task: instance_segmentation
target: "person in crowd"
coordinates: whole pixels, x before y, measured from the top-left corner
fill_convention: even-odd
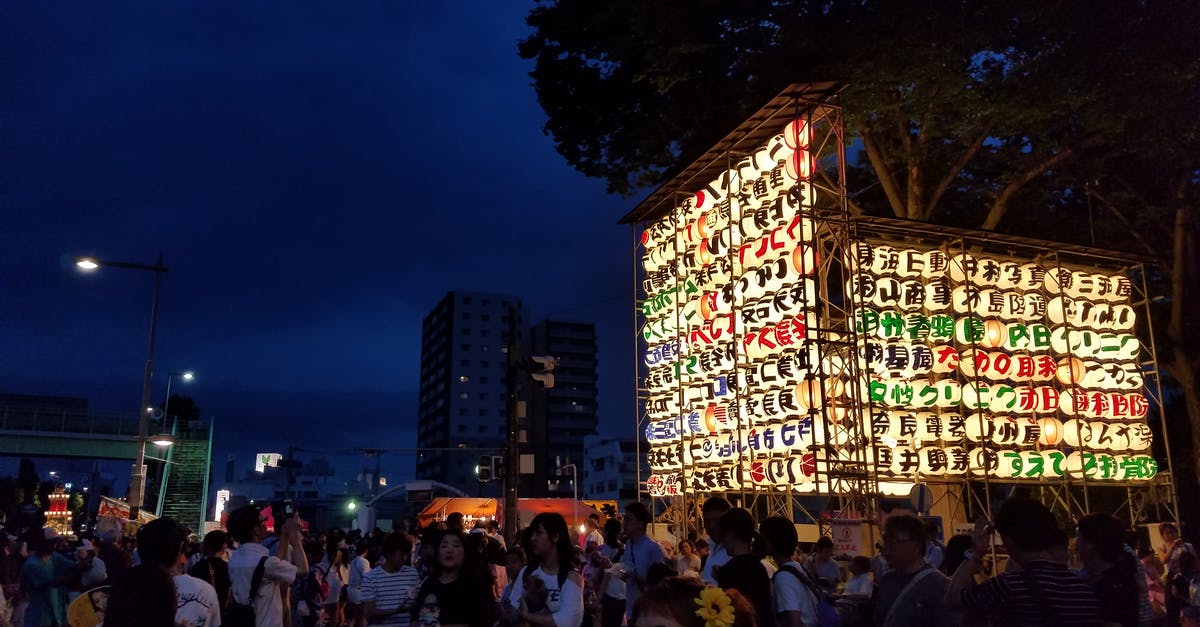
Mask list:
[[[503,614],[519,608],[510,604],[511,592],[522,570],[526,564],[526,555],[524,549],[520,546],[513,546],[506,551],[505,560],[505,568],[507,583],[502,591],[501,598],[501,605],[500,609]]]
[[[924,523],[927,540],[925,552],[925,558],[926,562],[936,569],[944,571],[943,566],[945,559],[945,547],[938,539],[940,529],[938,524],[935,520],[927,519]]]
[[[485,571],[476,563],[478,558],[467,550],[467,534],[455,529],[447,529],[433,545],[436,549],[432,573],[425,580],[419,589],[411,611],[412,621],[422,625],[465,625],[469,627],[491,627],[495,620],[491,581],[484,576]]]
[[[228,534],[220,529],[211,531],[205,535],[202,544],[203,557],[188,570],[188,575],[202,580],[213,586],[220,604],[223,618],[230,598],[231,585],[227,560]]]
[[[955,573],[948,591],[945,605],[952,608],[964,608],[971,619],[989,619],[998,624],[1015,625],[1068,627],[1100,624],[1099,602],[1085,581],[1068,568],[1063,557],[1067,539],[1051,512],[1039,502],[1023,498],[1009,498],[996,512],[993,525],[983,518],[977,521],[973,537],[973,546]],[[979,584],[973,580],[982,567],[983,556],[989,551],[993,532],[999,533],[1010,559],[1019,566],[1019,571],[1002,573]]]
[[[841,593],[842,597],[854,600],[860,599],[864,600],[870,597],[874,585],[871,574],[871,559],[865,556],[861,555],[852,558],[849,568],[850,576],[847,580]]]
[[[1191,591],[1193,586],[1200,586],[1200,563],[1195,554],[1185,552],[1180,557],[1177,563],[1179,570],[1170,576],[1167,587],[1168,600],[1172,597],[1182,600],[1178,610],[1173,614],[1168,613],[1166,624],[1171,625],[1187,625],[1189,620],[1192,624],[1200,624],[1200,606],[1191,603]]]
[[[584,527],[583,531],[580,535],[579,542],[580,549],[587,553],[589,542],[593,542],[596,547],[600,546],[603,542],[603,537],[599,530],[600,528],[600,518],[598,514],[593,512],[583,523]]]
[[[731,508],[721,516],[719,524],[723,534],[722,543],[731,558],[716,572],[718,586],[723,589],[735,589],[745,597],[753,607],[759,624],[770,625],[774,619],[771,609],[770,578],[759,556],[754,551],[756,539],[758,535],[753,518],[748,511],[742,508]]]
[[[1136,558],[1124,550],[1124,527],[1114,516],[1102,513],[1088,514],[1078,521],[1075,548],[1083,566],[1081,573],[1090,586],[1099,603],[1100,614],[1108,622],[1118,624],[1122,627],[1136,627],[1139,621],[1137,569]]]
[[[104,614],[103,627],[175,627],[177,612],[176,590],[172,576],[163,568],[154,564],[141,564],[127,570],[112,588],[108,596]],[[44,625],[65,625],[65,622],[52,623],[40,623]],[[26,626],[35,625],[39,623],[29,623],[27,618]]]
[[[645,533],[652,519],[649,509],[640,502],[627,503],[623,524],[623,532],[627,538],[624,549],[621,571],[625,583],[626,613],[627,618],[632,616],[633,608],[640,593],[646,589],[651,567],[655,564],[664,562],[665,558],[660,545]]]
[[[91,564],[90,568],[81,574],[78,591],[83,592],[102,585],[106,582],[108,578],[106,566],[103,561],[97,557],[94,546],[91,541],[84,539],[74,553],[77,562],[87,562]]]
[[[716,585],[715,572],[731,558],[723,544],[723,531],[720,526],[720,519],[723,514],[731,509],[732,505],[725,498],[717,496],[706,500],[702,506],[702,518],[709,542],[709,558],[704,562],[701,573],[701,580],[708,585]]]
[[[325,601],[325,614],[333,625],[339,626],[345,623],[345,609],[347,594],[346,586],[349,578],[349,567],[344,533],[336,529],[326,536],[325,549],[320,565],[325,574],[325,580],[329,589]]]
[[[951,613],[940,609],[948,587],[948,578],[925,560],[928,543],[927,528],[918,517],[910,515],[892,515],[885,521],[883,533],[883,553],[890,569],[877,583],[873,601],[873,624],[878,626],[897,627],[947,625],[956,624]]]
[[[626,615],[626,584],[624,580],[622,560],[624,556],[624,547],[621,542],[622,523],[615,519],[608,519],[603,527],[605,542],[597,551],[610,564],[605,570],[597,591],[600,596],[600,627],[620,627]]]
[[[317,540],[309,540],[302,543],[309,566],[308,572],[293,588],[291,596],[292,614],[296,619],[295,623],[299,627],[314,627],[318,624],[324,624],[327,619],[325,608],[329,590],[325,570],[321,563],[324,550],[322,544]]]
[[[11,612],[10,619],[14,625],[21,625],[23,621],[23,607],[21,602],[20,574],[23,557],[19,543],[14,536],[9,536],[5,530],[0,525],[0,595]]]
[[[173,624],[190,627],[194,626],[217,627],[221,625],[221,603],[213,586],[204,580],[183,573],[187,560],[188,530],[168,516],[151,521],[143,526],[138,533],[138,553],[142,567],[152,566],[160,568],[172,576],[174,587],[171,597],[176,604]]]
[[[346,591],[347,603],[345,613],[347,623],[352,627],[362,627],[366,620],[362,612],[361,600],[362,582],[363,576],[371,570],[371,566],[368,560],[369,542],[366,538],[361,538],[353,545],[354,557],[349,561]]]
[[[795,526],[790,520],[779,516],[773,516],[761,521],[760,530],[766,554],[774,559],[779,568],[771,583],[772,613],[774,624],[780,627],[807,627],[817,625],[817,600],[812,583],[800,564],[794,561],[798,538]]]
[[[679,540],[678,549],[678,553],[675,559],[675,569],[679,576],[686,576],[699,577],[701,567],[700,558],[696,555],[693,543],[687,539]]]
[[[363,578],[360,598],[368,625],[384,625],[406,627],[411,624],[411,611],[420,583],[420,577],[416,568],[411,565],[412,542],[405,532],[394,532],[385,537],[383,544],[384,564],[368,572]]]
[[[731,615],[730,627],[756,627],[755,613],[748,601],[737,590],[726,590],[706,585],[694,578],[670,578],[640,596],[633,609],[633,617],[629,623],[630,627],[707,627],[711,622],[721,624],[720,619]]]
[[[446,530],[433,526],[424,530],[420,537],[419,552],[415,563],[423,578],[431,576],[437,569],[439,543]]]
[[[310,567],[302,545],[302,531],[298,517],[290,517],[279,527],[278,556],[270,556],[262,541],[268,537],[265,521],[257,507],[248,505],[235,510],[229,515],[226,525],[228,532],[238,544],[238,548],[231,554],[229,562],[232,602],[253,607],[257,627],[277,627],[284,622],[283,596],[298,577],[307,573]],[[261,563],[263,570],[260,585],[255,598],[250,598],[252,579]]]
[[[113,581],[119,580],[126,570],[132,567],[132,552],[124,549],[121,545],[120,532],[114,529],[107,529],[98,536],[96,545],[97,555],[105,564],[108,578]]]
[[[1163,584],[1166,575],[1165,566],[1153,550],[1143,548],[1139,551],[1138,555],[1143,565],[1147,587],[1148,599],[1151,605],[1152,615],[1157,618],[1165,616],[1165,588]]]
[[[815,550],[804,565],[808,571],[819,584],[828,592],[834,592],[840,582],[840,569],[833,557],[835,547],[832,538],[822,536],[816,543]]]
[[[464,515],[460,512],[452,512],[446,517],[445,524],[447,531],[453,531],[463,533],[465,532],[464,519]]]
[[[949,576],[953,576],[965,555],[972,548],[972,537],[968,534],[957,534],[948,538],[945,548],[945,557],[941,569],[943,573]]]
[[[1167,572],[1167,582],[1172,581],[1181,570],[1180,565],[1184,555],[1196,555],[1193,545],[1184,541],[1180,536],[1178,529],[1173,523],[1165,523],[1160,526],[1159,530],[1164,543],[1161,549],[1161,557]],[[1165,603],[1166,620],[1168,627],[1179,624],[1178,617],[1182,608],[1188,604],[1188,597],[1175,594],[1171,585],[1166,588]]]
[[[33,554],[26,559],[21,568],[21,590],[28,598],[28,604],[25,609],[24,618],[26,627],[42,627],[65,624],[65,590],[71,580],[78,577],[83,567],[53,550],[54,545],[53,538],[44,535],[32,537],[35,541]]]
[[[584,609],[582,579],[573,567],[574,547],[571,534],[563,517],[556,513],[544,513],[536,515],[530,525],[531,532],[529,546],[531,560],[518,578],[512,589],[509,605],[517,607],[522,621],[533,627],[577,627],[583,623]],[[529,607],[526,591],[533,586],[546,591],[546,606],[544,610],[536,611]]]
[[[507,550],[506,542],[504,536],[500,533],[498,521],[494,519],[489,519],[486,523],[485,528],[487,536],[492,540],[499,544],[500,549],[503,551]]]
[[[694,543],[697,555],[701,562],[701,571],[702,571],[707,562],[709,555],[709,542],[704,538],[697,538]]]

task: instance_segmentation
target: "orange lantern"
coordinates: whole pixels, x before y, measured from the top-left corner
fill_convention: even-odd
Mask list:
[[[1056,378],[1064,385],[1071,385],[1077,383],[1083,379],[1087,371],[1085,363],[1080,359],[1073,357],[1060,359],[1057,363]]]
[[[1063,424],[1056,418],[1049,417],[1040,419],[1037,421],[1040,431],[1038,443],[1044,446],[1056,446],[1062,441],[1063,435]]]
[[[980,342],[981,345],[989,348],[997,348],[1003,346],[1007,337],[1007,327],[1003,322],[993,319],[984,320],[984,331],[982,340]]]

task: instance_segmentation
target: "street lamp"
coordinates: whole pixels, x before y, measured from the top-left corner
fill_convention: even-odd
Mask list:
[[[559,471],[560,477],[562,472],[569,468],[571,472],[574,498],[573,503],[573,517],[574,521],[578,521],[578,506],[579,502],[578,495],[577,468],[575,463],[571,463],[567,464],[564,464],[559,467]]]
[[[169,270],[163,263],[163,258],[160,253],[154,265],[114,261],[104,261],[89,257],[78,257],[75,264],[84,271],[94,271],[103,267],[110,267],[154,272],[155,278],[147,353],[144,371],[138,415],[139,421],[136,459],[132,469],[128,498],[129,506],[129,518],[135,521],[138,517],[138,511],[142,505],[145,487],[145,444],[147,440],[149,413],[145,410],[149,405],[159,303],[162,275]]]
[[[187,371],[179,372],[168,371],[166,393],[163,410],[164,428],[166,424],[166,419],[168,416],[169,402],[171,395],[171,387],[172,381],[175,376],[179,376],[184,382],[191,382],[194,378],[194,372],[190,370]]]

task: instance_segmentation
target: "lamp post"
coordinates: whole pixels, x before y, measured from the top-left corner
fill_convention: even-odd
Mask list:
[[[191,382],[195,376],[193,371],[187,370],[189,371],[178,372],[168,371],[166,391],[166,395],[164,403],[163,413],[164,425],[168,414],[169,403],[171,392],[172,379],[176,376],[180,376],[185,382]]]
[[[574,521],[578,522],[578,506],[579,502],[578,495],[577,468],[575,463],[571,463],[560,466],[560,473],[569,468],[571,472],[574,498],[573,503],[573,515]]]
[[[168,269],[163,262],[163,258],[160,253],[154,265],[114,261],[104,261],[88,257],[76,258],[76,265],[84,271],[93,271],[102,267],[110,267],[154,272],[155,278],[147,353],[144,371],[139,408],[138,442],[136,459],[131,471],[131,478],[128,498],[130,520],[136,520],[143,502],[145,486],[145,445],[148,433],[148,408],[152,375],[160,292],[162,276]]]

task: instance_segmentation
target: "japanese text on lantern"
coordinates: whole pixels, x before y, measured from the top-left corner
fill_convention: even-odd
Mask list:
[[[1129,278],[1118,274],[939,249],[912,249],[860,242],[846,253],[846,266],[859,269],[846,281],[858,337],[861,397],[868,406],[877,472],[900,479],[970,475],[1029,480],[1068,476],[1100,481],[1136,481],[1152,479],[1158,468],[1149,452],[1151,440],[1139,358],[1142,346],[1133,334],[1135,319]]]
[[[648,460],[652,473],[647,485],[652,496],[740,489],[745,482],[802,487],[813,476],[812,444],[827,439],[822,424],[809,416],[818,353],[809,332],[814,327],[818,285],[813,278],[817,264],[812,221],[806,215],[813,203],[808,125],[802,119],[783,125],[769,141],[725,171],[644,231],[642,302],[647,424],[644,434],[649,445]]]

